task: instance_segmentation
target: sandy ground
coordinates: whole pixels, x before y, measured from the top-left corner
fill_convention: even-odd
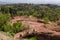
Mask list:
[[[13,38],[8,36],[7,35],[6,33],[2,32],[0,32],[0,40],[13,40]]]

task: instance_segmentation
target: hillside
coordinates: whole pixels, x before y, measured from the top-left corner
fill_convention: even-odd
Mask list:
[[[0,5],[0,31],[2,31],[6,33],[9,33],[13,38],[14,36],[14,40],[22,40],[20,39],[24,40],[27,39],[25,40],[29,39],[27,40],[60,40],[60,6],[56,5],[46,4],[8,4],[4,5]],[[1,34],[1,38],[3,35],[4,34]]]

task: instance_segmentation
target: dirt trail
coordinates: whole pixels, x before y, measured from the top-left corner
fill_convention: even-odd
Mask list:
[[[33,32],[36,36],[36,34],[39,35],[43,34],[43,35],[51,37],[55,37],[56,35],[56,37],[60,38],[60,32],[53,31],[49,29],[44,27],[46,25],[43,23],[35,22],[38,20],[31,18],[33,19],[21,17],[13,17],[15,18],[11,20],[11,23],[13,23],[17,21],[21,21],[24,25],[29,25],[29,26],[31,29],[20,32],[15,35],[14,40],[21,40],[21,38],[27,35],[27,32],[30,36]],[[54,40],[55,40],[55,39],[54,38]],[[60,40],[60,39],[59,39],[59,40]]]

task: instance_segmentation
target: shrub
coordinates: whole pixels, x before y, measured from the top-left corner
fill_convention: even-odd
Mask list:
[[[12,29],[14,33],[16,33],[20,31],[21,31],[22,25],[22,23],[20,22],[15,22],[17,23],[13,23],[13,25]]]
[[[3,29],[6,28],[7,28],[7,25],[9,27],[8,23],[11,17],[10,18],[10,14],[0,14],[0,31],[7,31]]]
[[[36,37],[32,37],[30,38],[28,39],[30,40],[37,40]]]
[[[11,16],[10,18],[10,14],[0,14],[0,26],[1,26],[10,20]]]
[[[44,23],[48,23],[49,21],[49,20],[47,17],[43,18],[44,22]]]

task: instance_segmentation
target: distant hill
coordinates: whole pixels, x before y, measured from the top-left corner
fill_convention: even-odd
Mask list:
[[[0,0],[0,4],[6,4],[6,2],[1,2]]]
[[[0,4],[12,4],[8,2],[4,2],[0,1]]]

